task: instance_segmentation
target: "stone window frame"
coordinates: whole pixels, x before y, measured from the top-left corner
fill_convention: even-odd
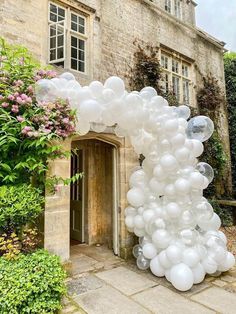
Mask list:
[[[183,16],[182,0],[165,0],[164,8],[166,12],[170,14],[175,16],[177,18],[181,20],[182,20]]]
[[[88,74],[88,55],[89,27],[89,23],[88,19],[89,17],[87,13],[76,9],[64,4],[57,1],[48,1],[48,63],[60,66],[71,71],[75,71],[76,73],[80,73],[84,75]],[[50,61],[50,48],[51,50],[50,41],[50,30],[54,25],[56,28],[61,27],[63,30],[64,39],[63,46],[63,54],[61,58],[56,58]],[[65,12],[65,16],[64,19],[53,21],[50,18],[50,5],[56,6]],[[79,25],[78,23],[78,31],[72,30],[72,14],[77,17],[78,20],[83,18],[84,22],[84,32],[79,31]],[[78,44],[78,47],[72,47],[72,37],[76,39]],[[72,58],[72,49],[77,50],[77,58]],[[72,59],[77,61],[77,69],[72,67]],[[84,44],[84,50],[79,45],[82,41]],[[82,56],[82,58],[79,57]]]
[[[192,92],[193,94],[192,69],[192,64],[188,61],[181,57],[175,53],[162,49],[160,49],[159,55],[161,62],[160,62],[162,70],[162,85],[164,92],[166,92],[171,89],[172,89],[176,96],[178,101],[182,104],[189,105],[193,101],[193,97]]]

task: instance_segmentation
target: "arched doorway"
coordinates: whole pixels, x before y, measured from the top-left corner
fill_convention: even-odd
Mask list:
[[[118,191],[117,162],[118,156],[117,151],[117,147],[113,144],[107,141],[95,138],[85,139],[81,138],[72,142],[71,172],[71,176],[78,172],[83,173],[83,178],[71,185],[70,200],[70,233],[71,243],[102,244],[113,250],[115,254],[119,254],[118,239]]]

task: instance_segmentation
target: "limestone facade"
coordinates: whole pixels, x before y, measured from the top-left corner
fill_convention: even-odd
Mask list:
[[[162,54],[168,58],[167,80],[168,84],[179,84],[180,102],[188,101],[192,106],[196,106],[196,88],[202,85],[202,77],[212,73],[218,80],[223,90],[225,86],[224,79],[223,60],[224,44],[197,28],[195,21],[195,2],[191,0],[176,1],[172,0],[75,0],[0,0],[0,21],[1,35],[11,43],[24,45],[44,64],[48,64],[50,59],[49,53],[50,43],[49,25],[56,21],[59,26],[52,26],[53,30],[62,31],[64,35],[63,47],[64,47],[63,61],[64,68],[58,68],[59,71],[69,70],[77,77],[82,85],[86,85],[92,80],[103,80],[112,75],[117,75],[125,79],[128,89],[128,82],[125,77],[130,65],[132,65],[136,48],[134,41],[159,47],[160,59],[162,63]],[[45,216],[45,247],[67,259],[69,258],[69,245],[70,225],[69,221],[70,209],[70,195],[69,188],[63,188],[63,194],[47,198]],[[125,256],[127,251],[132,245],[132,238],[125,229],[124,220],[124,209],[126,205],[126,194],[128,187],[128,177],[132,168],[139,163],[127,139],[120,140],[112,134],[90,135],[94,138],[107,141],[116,147],[118,154],[117,162],[119,183],[118,188],[118,229],[119,255]],[[66,177],[70,176],[70,160],[57,160],[51,166],[51,173]],[[77,52],[81,47],[81,52],[76,62],[80,61],[81,72],[71,69],[73,53],[71,49],[72,41],[72,35],[85,43],[85,49],[76,42]],[[226,110],[222,105],[221,125],[222,135],[226,152],[229,152],[228,128]],[[61,20],[53,20],[49,13],[50,3],[55,7],[60,7],[64,15]],[[71,31],[72,16],[74,13],[76,27],[82,27],[77,35]],[[188,86],[187,96],[183,86],[185,82]],[[68,141],[65,145],[70,149],[72,143]],[[176,71],[176,64],[172,61],[178,61],[178,71]],[[62,65],[62,63],[53,61],[52,64]],[[183,66],[187,65],[187,75]],[[79,139],[74,137],[73,142]],[[170,6],[169,10],[166,6]]]

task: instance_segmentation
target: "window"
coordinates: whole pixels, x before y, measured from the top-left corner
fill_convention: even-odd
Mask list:
[[[49,3],[49,63],[51,63],[85,73],[86,71],[86,44],[87,40],[86,17],[76,12],[53,3]]]
[[[188,65],[183,64],[182,67],[182,76],[187,77],[188,77],[188,69],[189,69]]]
[[[171,0],[165,0],[165,10],[169,13],[171,13]]]
[[[179,0],[174,0],[174,14],[177,18],[181,18],[181,12],[182,14],[181,9],[181,1]]]
[[[184,79],[183,82],[183,100],[184,104],[189,104],[190,102],[190,85],[189,81]]]
[[[179,103],[185,104],[189,104],[191,100],[191,86],[190,73],[191,65],[180,58],[174,57],[169,53],[161,51],[161,57],[160,55],[161,64],[163,71],[162,80],[161,85],[164,93],[167,93],[168,91],[172,91],[176,97]]]
[[[165,11],[171,14],[180,19],[182,19],[182,7],[181,0],[165,0]]]
[[[172,72],[179,73],[179,62],[177,60],[173,59],[172,60]]]
[[[176,76],[173,75],[172,78],[172,85],[174,94],[178,101],[180,101],[180,78]]]
[[[169,61],[168,57],[164,55],[161,55],[161,65],[164,69],[168,69],[170,67],[168,65]]]

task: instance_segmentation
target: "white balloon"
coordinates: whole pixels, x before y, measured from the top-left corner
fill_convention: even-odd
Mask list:
[[[235,265],[235,259],[234,255],[230,252],[228,252],[225,260],[220,266],[219,264],[218,270],[221,271],[227,271]]]
[[[194,280],[194,284],[198,284],[202,282],[204,280],[205,276],[205,272],[204,268],[201,263],[199,263],[193,268],[192,269]]]
[[[87,100],[83,101],[80,105],[79,111],[79,115],[84,119],[90,122],[92,121],[96,121],[99,118],[102,111],[102,109],[99,103],[95,100],[94,100],[90,99],[92,100]]]
[[[60,78],[70,81],[71,80],[75,80],[75,77],[72,73],[68,72],[64,72],[64,73],[60,75]]]
[[[84,135],[88,133],[90,129],[90,124],[89,122],[85,120],[79,119],[79,120],[76,126],[76,130],[80,135]]]
[[[101,97],[104,89],[104,87],[102,83],[98,81],[94,81],[90,83],[89,87],[92,93],[95,97]]]
[[[202,262],[202,266],[203,266],[206,273],[211,274],[215,273],[217,269],[217,264],[212,258],[208,256],[208,257],[205,258]]]
[[[198,221],[198,224],[201,229],[205,231],[212,230],[219,230],[219,229],[221,225],[221,221],[219,217],[216,213],[214,213],[211,219],[207,221],[206,220]]]
[[[176,265],[175,265],[171,268],[170,275],[172,285],[177,289],[181,291],[185,291],[189,290],[193,286],[194,280],[193,272],[192,271],[188,266],[183,263],[181,263]]]
[[[189,193],[190,189],[190,185],[189,181],[183,178],[181,178],[177,180],[174,185],[175,185],[175,188],[178,193],[185,194]]]
[[[164,190],[165,184],[161,182],[160,182],[154,177],[150,180],[149,184],[151,191],[155,193],[156,195],[160,196],[164,194]]]
[[[128,202],[132,205],[130,206],[139,207],[143,205],[145,201],[145,197],[143,191],[139,188],[133,188],[128,191],[127,196]]]
[[[192,151],[192,155],[193,153],[194,157],[198,157],[202,154],[204,150],[204,146],[203,145],[199,140],[193,139],[191,141],[193,146]]]
[[[167,120],[164,125],[164,128],[166,132],[174,133],[175,132],[178,130],[178,120],[176,119],[169,119],[171,120]]]
[[[177,169],[178,165],[176,158],[173,155],[167,154],[162,157],[161,157],[160,161],[160,165],[162,166],[164,170],[169,171],[173,171]]]
[[[166,250],[166,255],[168,259],[169,259],[172,264],[177,264],[181,262],[182,256],[182,251],[180,247],[176,245],[170,245]]]
[[[157,254],[157,250],[155,246],[151,243],[148,243],[144,245],[143,248],[143,253],[144,257],[146,257],[148,259],[153,259]]]
[[[120,97],[124,94],[125,88],[125,86],[123,80],[118,77],[114,76],[108,78],[105,83],[104,86],[106,88],[108,88],[114,91],[115,94],[119,97]]]
[[[159,261],[158,256],[157,256],[153,258],[150,263],[150,269],[153,274],[158,277],[163,277],[165,274],[165,270],[161,265]]]
[[[158,258],[160,263],[163,268],[168,269],[172,267],[172,263],[171,262],[168,258],[166,252],[166,250],[163,250],[159,253]]]
[[[140,215],[136,215],[134,218],[134,227],[137,228],[141,229],[144,228],[145,224],[142,216]]]
[[[168,247],[169,244],[171,240],[171,237],[169,233],[164,229],[161,229],[157,230],[153,233],[152,238],[153,243],[158,247],[156,248],[164,248]]]
[[[178,147],[182,147],[184,145],[186,138],[183,134],[179,133],[175,135],[170,139],[170,141],[173,147],[178,148]]]
[[[128,228],[134,228],[134,217],[130,215],[128,215],[125,219],[125,223]]]
[[[181,147],[183,148],[178,148],[174,153],[176,159],[180,162],[186,162],[188,159],[190,155],[190,153],[189,149],[185,148],[187,147]]]
[[[188,248],[184,250],[183,255],[183,263],[184,263],[190,267],[196,267],[196,265],[200,262],[200,258],[198,254],[194,248]]]
[[[142,169],[140,169],[132,173],[130,177],[129,182],[130,187],[145,187],[147,185],[148,179],[146,174],[144,170]]]
[[[181,213],[181,209],[177,203],[171,202],[172,203],[168,203],[166,207],[166,211],[169,217],[172,218],[177,218]]]
[[[202,187],[204,183],[204,176],[198,172],[194,172],[190,174],[190,183],[192,187],[198,189],[202,188]]]

